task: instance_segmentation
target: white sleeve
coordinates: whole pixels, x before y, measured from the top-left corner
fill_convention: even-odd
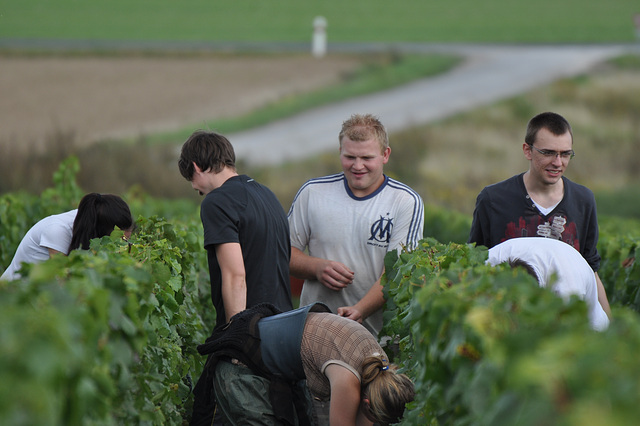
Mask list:
[[[598,331],[602,331],[609,327],[609,319],[598,300],[597,282],[595,277],[595,273],[593,273],[589,265],[584,261],[585,265],[582,269],[587,270],[591,273],[592,277],[591,279],[585,281],[586,288],[585,289],[585,296],[584,300],[588,308],[589,321],[592,328]]]
[[[71,242],[72,234],[68,225],[60,221],[54,221],[42,231],[40,239],[40,246],[45,248],[52,249],[65,254],[69,254],[69,247]]]
[[[299,191],[293,201],[290,209],[288,215],[290,234],[291,246],[302,251],[306,249],[309,242],[310,230],[307,213],[308,205],[308,191],[305,191],[305,187],[302,187]]]
[[[390,251],[404,247],[411,249],[417,247],[418,241],[423,238],[424,226],[424,207],[422,199],[415,193],[415,198],[405,197],[403,203],[400,207],[396,216],[392,234],[388,249]]]

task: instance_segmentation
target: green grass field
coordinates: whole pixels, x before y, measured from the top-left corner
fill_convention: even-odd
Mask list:
[[[470,0],[440,1],[327,0],[320,2],[281,0],[258,1],[254,0],[217,1],[213,0],[96,0],[90,1],[68,0],[49,1],[41,0],[5,0],[0,6],[0,39],[30,38],[37,39],[106,40],[237,41],[271,41],[306,42],[310,40],[313,18],[320,14],[328,19],[328,38],[330,42],[551,42],[624,42],[635,40],[634,15],[640,13],[639,0],[488,0],[481,2]]]

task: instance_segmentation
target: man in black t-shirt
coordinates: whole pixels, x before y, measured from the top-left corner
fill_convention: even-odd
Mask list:
[[[292,309],[289,275],[290,243],[288,220],[281,205],[272,191],[245,175],[238,175],[235,165],[235,154],[232,146],[225,136],[211,132],[195,131],[184,144],[178,164],[181,174],[191,183],[192,187],[205,197],[201,205],[201,218],[204,230],[204,246],[207,251],[210,277],[212,302],[216,310],[216,328],[224,326],[234,314],[268,301],[281,311],[288,311]],[[200,422],[195,403],[192,425]],[[201,385],[202,377],[196,386],[196,395]]]

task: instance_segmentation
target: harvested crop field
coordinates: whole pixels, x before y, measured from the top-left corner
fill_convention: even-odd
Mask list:
[[[303,54],[291,55],[250,55],[242,56],[220,55],[184,56],[1,56],[0,89],[0,145],[6,149],[9,143],[13,151],[20,147],[45,149],[49,139],[58,134],[72,135],[77,146],[85,146],[101,139],[116,137],[135,137],[143,134],[175,129],[190,125],[205,127],[209,121],[241,114],[290,94],[313,90],[333,83],[360,65],[358,57],[336,56],[319,59]]]

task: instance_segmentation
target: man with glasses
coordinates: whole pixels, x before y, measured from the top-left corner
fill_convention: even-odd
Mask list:
[[[563,241],[578,250],[594,271],[598,286],[599,301],[605,311],[610,314],[609,306],[603,286],[597,273],[600,265],[600,256],[597,249],[598,229],[595,198],[591,190],[570,180],[563,176],[570,161],[574,156],[572,128],[566,119],[554,112],[544,112],[532,118],[528,123],[523,150],[525,158],[530,162],[529,170],[498,183],[485,187],[477,197],[469,241],[490,248],[508,239],[522,237],[546,237]]]

